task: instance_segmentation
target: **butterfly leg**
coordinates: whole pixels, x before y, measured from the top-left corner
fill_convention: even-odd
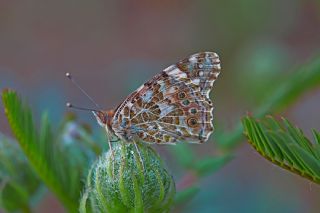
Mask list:
[[[111,159],[112,157],[111,161],[112,159],[112,177],[114,177],[115,163],[114,165],[115,159],[114,150],[112,148],[111,139],[108,133],[107,132],[107,137],[108,141],[109,149],[111,153]]]
[[[142,160],[141,154],[136,141],[132,142],[134,143],[134,145],[139,157],[139,159],[141,163],[143,171],[145,170],[143,159]]]

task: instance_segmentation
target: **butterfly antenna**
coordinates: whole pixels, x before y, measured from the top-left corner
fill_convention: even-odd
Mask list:
[[[85,90],[81,88],[81,87],[74,79],[70,73],[66,73],[66,77],[70,80],[71,80],[72,83],[87,97],[98,109],[101,109],[99,105],[91,98]],[[67,104],[68,108],[69,107],[68,104],[70,104],[71,108],[79,109],[82,107],[74,107],[72,104],[68,103]],[[98,110],[94,110],[92,111],[96,111]],[[84,107],[83,109],[85,109]]]
[[[67,104],[66,102],[66,105],[67,107],[79,110],[86,111],[101,112],[100,110],[90,108],[86,108],[77,106],[75,106],[72,104],[68,102]]]

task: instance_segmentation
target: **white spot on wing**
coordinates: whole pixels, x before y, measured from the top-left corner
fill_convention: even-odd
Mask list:
[[[212,55],[217,58],[219,57],[217,53],[212,52]]]
[[[163,81],[160,83],[160,90],[158,91],[163,91],[164,90],[166,85],[165,84]]]
[[[166,72],[170,72],[168,71],[175,69],[176,66],[174,65],[172,65],[163,70]]]
[[[215,64],[216,63],[220,63],[220,59],[218,58],[216,59],[214,59]]]
[[[187,124],[185,123],[186,119],[182,116],[180,116],[179,119],[180,126],[182,124]]]
[[[213,67],[217,69],[221,69],[221,68],[220,64],[214,64]]]
[[[196,78],[198,79],[193,79],[192,82],[197,85],[199,85],[200,81],[200,79]]]
[[[197,54],[194,54],[196,55],[192,55],[189,59],[189,62],[194,63],[197,61]]]
[[[171,89],[170,87],[167,93],[170,94],[175,92],[176,91],[175,87],[171,87]]]
[[[187,77],[186,73],[185,73],[178,68],[174,68],[176,69],[171,70],[168,72],[167,73],[168,75],[175,76],[182,78],[187,78]]]
[[[161,117],[165,116],[173,110],[174,106],[168,106],[168,104],[163,104],[159,103],[158,105],[160,110],[161,110],[160,117]]]
[[[137,91],[141,91],[144,87],[144,85],[141,85],[137,90]]]
[[[146,92],[142,97],[143,102],[147,102],[147,103],[152,99],[153,91],[149,90],[146,91]]]

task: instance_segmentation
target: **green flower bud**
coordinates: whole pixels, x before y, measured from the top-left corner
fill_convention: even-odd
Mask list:
[[[164,167],[160,158],[156,152],[150,147],[142,144],[137,144],[141,155],[141,159],[134,145],[128,143],[120,142],[113,146],[114,158],[110,150],[99,158],[93,165],[88,175],[86,189],[82,197],[80,204],[80,212],[114,212],[118,213],[125,212],[168,212],[172,204],[175,193],[175,184],[172,177]]]

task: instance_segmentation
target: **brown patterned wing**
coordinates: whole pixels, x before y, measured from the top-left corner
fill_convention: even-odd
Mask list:
[[[112,122],[112,128],[117,136],[128,141],[139,139],[145,142],[154,143],[174,143],[178,141],[184,141],[196,143],[202,143],[208,139],[213,130],[213,126],[212,122],[213,116],[213,106],[209,98],[209,94],[212,88],[213,84],[220,72],[220,61],[217,53],[207,52],[203,52],[192,55],[188,58],[182,60],[175,65],[170,66],[150,80],[129,96],[116,110]]]

